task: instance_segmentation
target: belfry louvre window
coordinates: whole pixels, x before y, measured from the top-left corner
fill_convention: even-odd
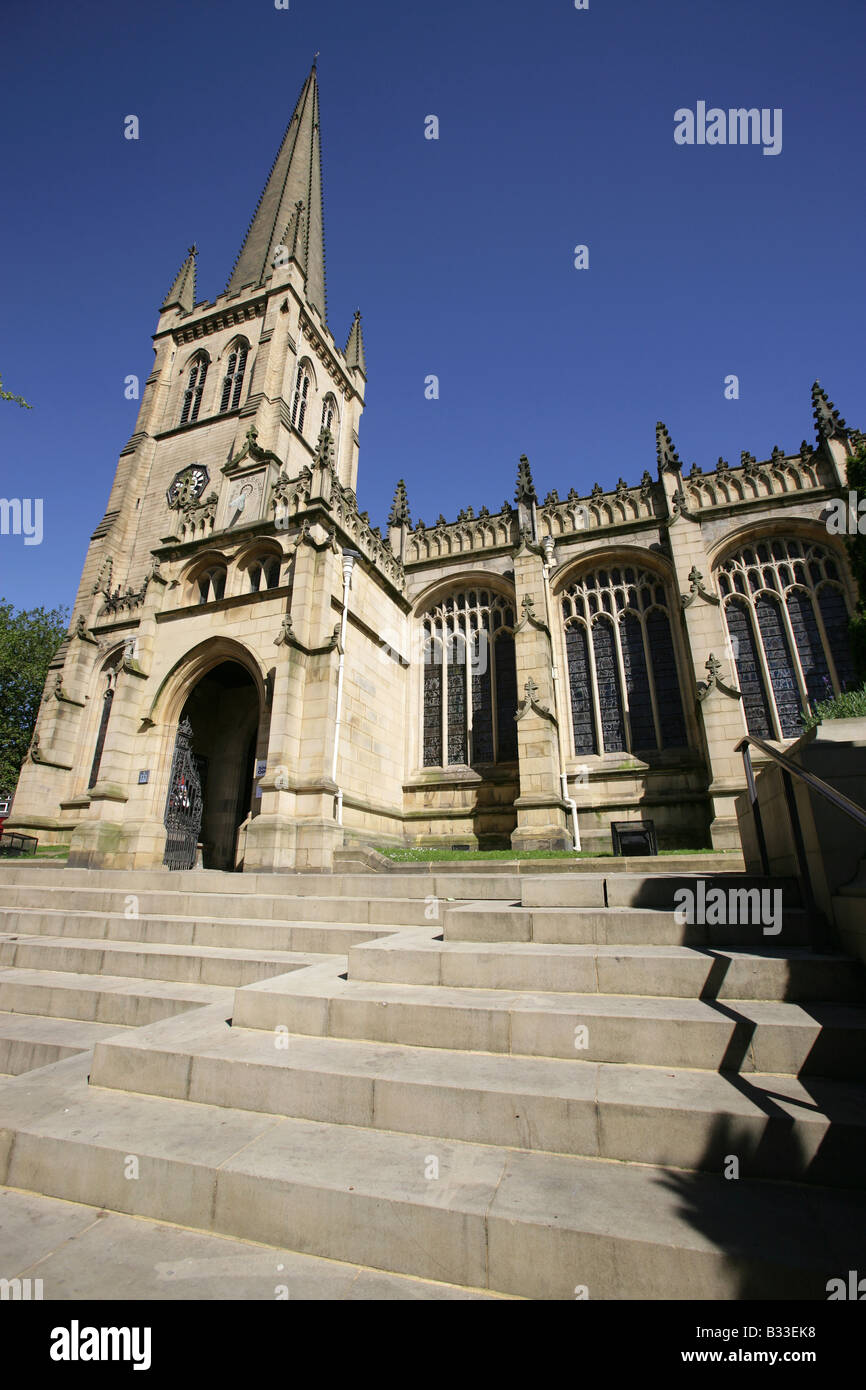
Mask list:
[[[299,364],[292,407],[292,425],[297,429],[299,433],[303,433],[311,381],[309,370],[305,364]]]
[[[239,407],[248,352],[248,346],[244,343],[237,343],[229,353],[224,379],[220,407],[220,414]]]
[[[323,403],[321,423],[321,428],[326,429],[333,434],[336,417],[336,403],[333,395],[328,395],[325,399]]]
[[[279,587],[280,567],[280,560],[275,557],[268,557],[251,563],[248,570],[250,591],[254,592]]]
[[[184,392],[183,403],[180,424],[190,423],[197,420],[209,364],[207,358],[203,353],[195,357],[189,369],[186,388]]]
[[[749,733],[770,738],[794,738],[802,732],[802,711],[814,702],[837,694],[853,680],[854,673],[848,637],[849,613],[839,568],[828,547],[796,538],[775,537],[743,547],[723,561],[716,572]]]
[[[581,756],[613,752],[641,753],[686,746],[687,737],[665,588],[657,575],[633,566],[619,566],[582,574],[561,597],[575,755]]]
[[[424,636],[423,705],[423,766],[477,765],[516,760],[517,754],[517,685],[514,644],[514,608],[509,599],[493,591],[474,588],[440,599],[421,617]]]
[[[198,598],[199,604],[220,600],[224,597],[226,581],[226,568],[219,566],[215,566],[201,574],[197,580]]]

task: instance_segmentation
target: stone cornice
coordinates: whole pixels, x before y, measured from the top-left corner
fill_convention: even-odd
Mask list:
[[[360,394],[348,375],[348,371],[339,360],[338,351],[335,346],[328,343],[321,331],[303,308],[300,314],[300,329],[303,336],[318,359],[323,365],[331,378],[339,387],[344,399],[348,400],[355,396],[360,399]]]
[[[239,326],[265,316],[268,294],[264,292],[245,303],[227,306],[223,309],[216,309],[202,317],[195,318],[193,322],[183,320],[154,335],[154,339],[165,336],[171,336],[176,344],[190,343],[226,329]]]

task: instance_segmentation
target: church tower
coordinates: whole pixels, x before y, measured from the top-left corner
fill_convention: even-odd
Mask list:
[[[218,780],[228,828],[208,824],[206,790],[203,834],[215,865],[233,868],[235,821],[262,810],[261,786],[250,809],[251,767],[266,764],[276,669],[273,658],[289,652],[288,637],[331,658],[335,644],[327,588],[341,594],[338,548],[331,532],[327,571],[321,515],[297,516],[309,503],[357,517],[355,494],[366,369],[360,313],[356,311],[341,349],[327,322],[319,89],[315,63],[301,91],[222,295],[197,300],[195,244],[190,247],[162,303],[154,336],[155,365],[145,384],[134,433],[122,449],[106,511],[91,537],[68,636],[52,667],[34,740],[16,792],[15,819],[48,839],[73,835],[72,864],[158,862],[163,816],[158,796],[129,792],[129,786],[161,786],[183,716],[190,716],[190,749],[215,742],[215,717],[200,711],[197,731],[187,689],[159,748],[141,737],[156,726],[161,687],[193,649],[204,652],[199,676],[244,636],[248,704],[258,702],[257,719],[234,712],[247,740],[230,778],[198,751],[201,775]],[[245,685],[235,669],[211,678],[210,704],[226,703],[226,691]],[[259,652],[249,651],[249,637],[268,627]],[[293,762],[303,740],[296,728]]]

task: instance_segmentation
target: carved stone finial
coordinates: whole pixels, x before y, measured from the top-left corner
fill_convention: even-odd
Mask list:
[[[812,386],[812,403],[818,439],[844,438],[848,433],[846,423],[817,380]]]
[[[411,530],[411,519],[407,493],[404,479],[399,479],[388,519],[388,526],[404,526]]]
[[[657,454],[659,477],[665,472],[678,473],[681,469],[681,461],[677,452],[673,445],[670,434],[666,426],[662,421],[658,421],[656,427],[656,436]]]
[[[323,426],[319,434],[315,458],[315,466],[326,468],[335,471],[335,454],[333,436],[327,427]]]
[[[689,607],[699,596],[709,603],[716,605],[720,604],[720,599],[705,588],[701,572],[693,565],[689,573],[690,591],[688,595],[681,595],[681,602],[684,609]]]
[[[742,699],[741,692],[723,682],[720,678],[722,666],[721,662],[711,651],[705,664],[705,668],[708,673],[708,680],[699,682],[697,686],[697,698],[699,702],[703,702],[713,690],[718,690],[731,698],[738,700]]]
[[[526,455],[522,455],[519,461],[515,500],[518,505],[522,503],[527,505],[537,501],[537,496],[531,473],[529,461]]]

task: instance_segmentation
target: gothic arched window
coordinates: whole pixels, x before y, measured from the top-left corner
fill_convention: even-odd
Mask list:
[[[641,753],[686,746],[687,736],[665,589],[657,574],[633,566],[621,565],[582,574],[561,596],[575,755],[581,756],[610,752]]]
[[[248,345],[242,340],[233,345],[228,355],[220,405],[220,414],[235,409],[239,406],[248,352]]]
[[[197,590],[199,605],[220,600],[224,597],[226,581],[226,570],[224,566],[217,565],[211,567],[199,574],[195,582]]]
[[[195,356],[189,368],[186,387],[184,393],[180,424],[193,422],[197,420],[209,364],[207,354],[201,353]]]
[[[328,394],[323,402],[321,422],[321,428],[326,429],[332,434],[336,433],[335,426],[338,420],[336,402],[333,394]]]
[[[292,424],[302,435],[311,386],[311,374],[307,362],[301,362],[298,367],[292,407]]]
[[[423,766],[476,765],[516,760],[517,754],[517,684],[514,643],[514,612],[511,600],[493,591],[472,587],[436,601],[421,617],[424,639],[423,708]]]
[[[723,604],[748,730],[759,737],[794,738],[802,732],[802,712],[814,703],[839,693],[855,677],[847,633],[849,614],[838,565],[827,547],[805,540],[788,537],[774,537],[747,545],[727,557],[717,569],[718,588]]]
[[[265,556],[254,560],[248,568],[250,591],[255,592],[279,587],[280,567],[280,560],[276,557]]]

